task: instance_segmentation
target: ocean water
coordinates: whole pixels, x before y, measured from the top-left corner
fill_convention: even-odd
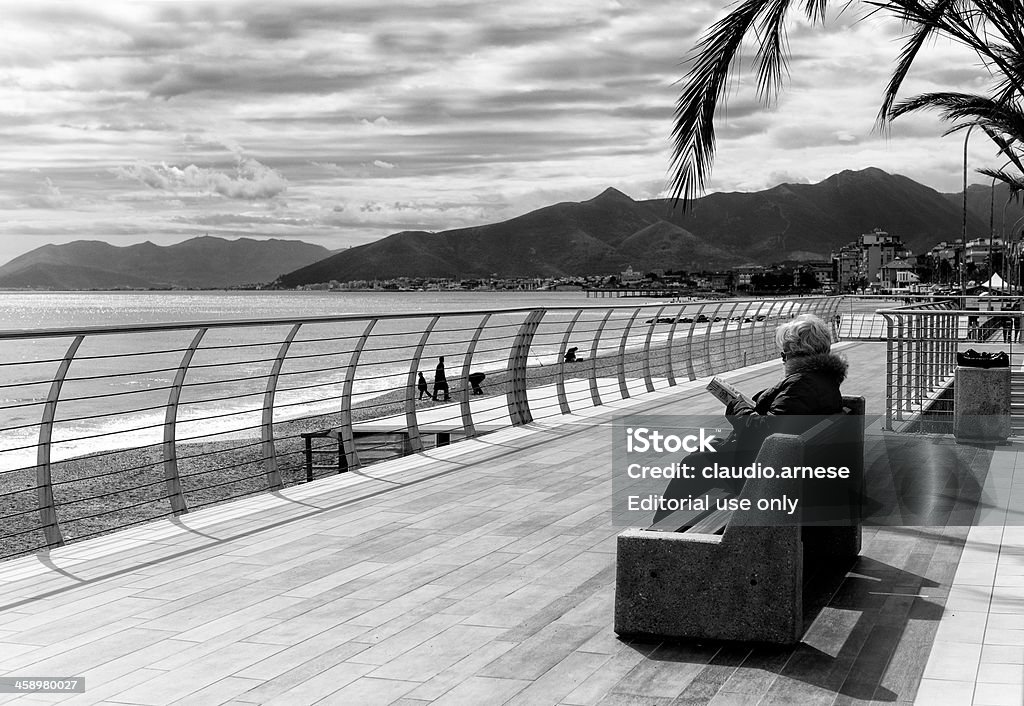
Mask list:
[[[583,292],[342,292],[258,291],[136,292],[36,292],[4,291],[0,294],[0,331],[108,325],[326,316],[351,314],[428,313],[497,308],[570,305],[607,302],[612,300],[588,299]]]
[[[556,366],[565,347],[575,345],[581,357],[615,354],[625,342],[627,351],[667,341],[671,327],[654,319],[693,316],[702,304],[636,299],[588,299],[583,292],[0,292],[0,471],[29,468],[35,464],[45,416],[53,412],[51,459],[58,460],[96,451],[160,444],[164,439],[169,406],[174,408],[176,441],[258,437],[276,359],[286,350],[273,398],[273,422],[339,411],[347,372],[371,317],[378,317],[361,351],[352,390],[352,404],[367,403],[391,391],[407,389],[412,361],[421,350],[419,369],[431,383],[438,356],[445,356],[447,375],[453,383],[471,371],[489,373],[506,369],[514,340],[527,314],[516,309],[549,308],[535,333],[527,358],[528,367]],[[767,300],[745,310],[724,301],[721,322],[677,327],[675,337],[709,337],[742,324],[728,321],[732,313],[772,316],[788,311],[789,302]],[[56,406],[46,404],[63,359],[72,357]],[[174,330],[125,333],[122,327],[149,324],[182,324]],[[309,319],[357,315],[353,320],[303,323],[297,330],[289,319]],[[467,352],[484,318],[482,311],[490,311],[468,367]],[[78,346],[74,335],[53,335],[51,331],[90,328]],[[180,391],[173,382],[182,366],[188,367]],[[262,322],[219,328],[215,322]],[[39,332],[35,337],[17,338],[11,332]],[[605,319],[609,307],[619,307]]]
[[[162,442],[175,377],[196,337],[201,337],[180,391],[175,434],[178,441],[258,436],[270,373],[293,327],[292,323],[204,328],[196,323],[255,321],[356,315],[397,317],[378,320],[361,352],[353,389],[353,405],[406,386],[414,353],[423,344],[421,370],[430,382],[437,357],[444,355],[449,379],[459,378],[469,343],[483,317],[476,311],[494,310],[472,356],[472,371],[491,372],[506,368],[510,347],[525,315],[497,310],[545,307],[574,307],[569,313],[550,311],[537,333],[528,363],[537,367],[558,363],[564,330],[577,307],[598,307],[581,315],[573,343],[585,351],[592,351],[595,328],[610,304],[650,305],[637,318],[654,316],[664,301],[589,299],[581,292],[551,293],[519,292],[0,292],[0,332],[20,332],[92,328],[75,351],[55,408],[50,453],[53,461],[95,451],[158,444]],[[72,334],[15,339],[0,333],[0,471],[34,466],[41,427],[58,370],[76,343]],[[354,321],[303,324],[290,344],[274,397],[274,422],[339,410],[345,375],[368,319]],[[117,333],[124,326],[162,323],[185,324],[180,330],[137,333]],[[614,314],[606,326],[606,334],[622,330],[632,313],[629,309]],[[640,324],[628,338],[630,349],[644,344],[648,328]],[[618,346],[619,337],[599,341],[599,354]],[[436,314],[447,314],[424,336]],[[664,340],[668,327],[661,327],[657,339]]]

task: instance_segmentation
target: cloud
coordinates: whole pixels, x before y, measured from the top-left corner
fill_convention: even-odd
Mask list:
[[[122,178],[135,180],[153,189],[175,191],[191,191],[214,194],[233,199],[270,199],[282,193],[288,188],[288,182],[281,174],[251,158],[243,158],[238,161],[233,176],[215,169],[199,167],[192,163],[184,168],[166,164],[152,165],[140,163],[125,167],[118,167],[113,170],[116,175]]]
[[[176,217],[174,221],[204,226],[218,226],[237,225],[248,226],[252,225],[269,226],[302,227],[308,227],[317,224],[312,219],[269,215],[258,215],[239,213],[217,213],[215,214]]]
[[[36,192],[22,197],[18,205],[24,207],[44,209],[60,209],[69,205],[69,200],[53,182],[50,178],[45,178],[43,182],[38,188]]]
[[[0,246],[10,249],[22,232],[74,233],[96,237],[137,231],[143,238],[216,230],[337,237],[341,244],[414,228],[434,230],[495,222],[559,201],[591,199],[609,185],[639,197],[661,191],[670,164],[672,112],[697,38],[728,11],[725,2],[662,0],[519,0],[298,0],[286,3],[179,0],[143,3],[112,0],[99,3],[18,3],[5,8],[1,131],[6,139],[0,186],[8,210],[0,220]],[[716,126],[719,144],[712,184],[723,191],[827,176],[843,169],[877,165],[933,185],[954,183],[959,172],[939,160],[961,153],[956,140],[942,142],[943,127],[933,115],[905,116],[886,135],[872,132],[881,93],[902,42],[899,23],[831,16],[825,27],[810,26],[797,10],[792,16],[790,82],[770,110],[757,100],[748,47]],[[938,42],[925,48],[903,91],[906,96],[928,90],[970,90],[980,86],[974,60],[959,60]],[[992,151],[979,134],[972,141],[972,166],[986,165]]]

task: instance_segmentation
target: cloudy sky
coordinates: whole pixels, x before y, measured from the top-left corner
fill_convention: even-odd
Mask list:
[[[727,3],[696,0],[345,0],[326,2],[93,2],[0,2],[0,210],[0,263],[41,245],[81,239],[167,244],[198,235],[296,238],[334,248],[356,245],[405,229],[439,230],[498,221],[559,201],[589,199],[611,185],[639,200],[666,194],[672,112],[685,59],[700,33],[723,14]],[[962,142],[930,117],[900,120],[887,135],[874,131],[874,115],[902,34],[899,25],[872,19],[855,5],[820,29],[794,21],[789,36],[792,58],[788,87],[771,110],[759,105],[742,70],[719,126],[720,146],[710,190],[757,190],[783,182],[815,182],[841,170],[875,166],[916,179],[942,191],[960,191]],[[981,74],[969,58],[938,44],[919,62],[906,91],[980,88]],[[978,139],[971,157],[978,166],[991,159],[991,149]]]

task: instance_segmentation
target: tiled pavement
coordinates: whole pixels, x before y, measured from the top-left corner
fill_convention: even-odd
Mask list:
[[[23,703],[214,704],[599,704],[912,703],[1020,703],[1024,657],[1024,567],[1020,527],[934,528],[901,527],[866,529],[862,559],[795,649],[706,644],[666,644],[619,641],[612,631],[615,527],[610,526],[610,421],[617,410],[700,413],[718,410],[715,400],[691,383],[520,429],[512,429],[276,493],[238,501],[0,565],[0,676],[84,676],[85,694],[22,696]],[[843,390],[866,395],[874,412],[882,393],[878,343],[846,346],[853,374]],[[990,481],[1012,490],[1017,447],[996,449]],[[730,376],[745,388],[756,389],[778,376],[772,362]]]

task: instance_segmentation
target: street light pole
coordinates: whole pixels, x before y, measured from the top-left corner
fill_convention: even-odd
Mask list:
[[[966,258],[967,230],[967,195],[968,165],[968,146],[969,138],[974,127],[974,123],[968,127],[965,137],[963,153],[963,195],[962,234],[962,244],[964,251],[964,255]],[[958,268],[961,286],[961,295],[966,297],[966,283],[964,278],[965,272],[965,263],[961,262],[961,266]]]

